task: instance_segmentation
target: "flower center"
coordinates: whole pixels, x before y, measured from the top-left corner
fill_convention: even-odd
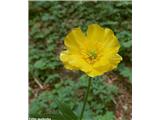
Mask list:
[[[97,55],[96,51],[94,50],[90,51],[87,53],[89,59],[92,60],[96,59]]]
[[[98,50],[96,49],[90,49],[86,50],[82,50],[81,53],[81,54],[84,60],[90,64],[92,64],[92,65],[99,59],[100,55],[99,53],[98,55]]]
[[[96,50],[89,50],[86,55],[86,61],[90,64],[94,64],[95,63],[97,58],[97,54]]]

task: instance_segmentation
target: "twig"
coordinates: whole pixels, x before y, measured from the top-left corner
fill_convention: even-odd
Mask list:
[[[43,89],[44,88],[42,84],[37,80],[39,79],[34,78],[34,80],[38,85],[40,88],[41,89]]]

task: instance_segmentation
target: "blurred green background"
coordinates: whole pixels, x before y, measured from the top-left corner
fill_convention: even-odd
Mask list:
[[[124,1],[118,2],[113,1],[89,2],[85,2],[79,1],[73,2],[65,1],[67,2],[57,1],[51,2],[37,1],[30,1],[29,4],[29,115],[30,117],[46,115],[51,115],[57,111],[57,106],[54,100],[56,98],[68,104],[72,109],[75,113],[79,115],[82,107],[84,92],[87,86],[87,76],[81,72],[75,72],[64,69],[63,65],[59,59],[59,54],[64,48],[63,42],[64,38],[70,30],[74,27],[81,27],[83,31],[86,31],[88,24],[96,23],[104,27],[111,28],[119,39],[121,46],[119,54],[123,57],[123,61],[121,62],[116,70],[106,73],[102,76],[98,77],[93,81],[91,91],[84,116],[85,120],[131,120],[131,109],[132,105],[131,101],[132,93],[132,85],[131,78],[132,74],[131,70],[132,64],[132,54],[131,50],[132,44],[131,40],[132,38],[132,3]]]

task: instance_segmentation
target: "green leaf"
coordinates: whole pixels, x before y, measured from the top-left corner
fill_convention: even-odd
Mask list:
[[[54,75],[49,75],[45,82],[46,83],[53,83],[55,80],[60,78],[60,75],[58,74],[52,74]]]
[[[58,114],[54,114],[53,118],[55,119],[53,120],[67,120],[64,116],[59,113],[60,114],[56,113]]]
[[[123,46],[126,48],[130,48],[132,44],[132,41],[130,39],[129,41],[123,42],[122,45]]]
[[[55,101],[58,104],[58,107],[60,112],[65,119],[64,120],[78,120],[78,117],[76,116],[75,113],[64,103],[59,102],[58,100],[55,100]],[[63,120],[63,119],[62,120]]]
[[[42,17],[42,21],[48,21],[50,16],[48,13],[44,13],[44,15]]]
[[[107,112],[106,114],[102,116],[102,115],[97,117],[96,120],[115,120],[115,116],[114,116],[113,112]]]
[[[35,62],[34,67],[38,69],[43,69],[45,67],[46,63],[42,60],[39,60]]]
[[[128,78],[130,81],[131,83],[132,79],[132,72],[131,68],[127,67],[123,64],[119,65],[119,70],[121,75]]]

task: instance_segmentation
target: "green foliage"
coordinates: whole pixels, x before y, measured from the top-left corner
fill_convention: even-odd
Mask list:
[[[113,112],[108,112],[104,115],[101,115],[96,118],[96,120],[115,120],[115,116],[114,116]]]
[[[121,75],[128,78],[131,83],[132,80],[132,71],[128,66],[127,68],[124,64],[120,64],[119,66],[119,70]]]
[[[59,113],[53,115],[55,116],[53,118],[56,120],[78,120],[79,119],[75,114],[69,107],[68,105],[67,107],[67,105],[56,100],[56,102],[60,111]]]
[[[63,66],[59,59],[59,53],[64,49],[63,42],[64,38],[69,31],[74,27],[81,27],[83,31],[87,31],[87,26],[92,23],[97,23],[104,27],[111,28],[119,39],[121,46],[120,50],[120,54],[123,58],[122,62],[118,68],[117,76],[122,76],[127,79],[131,80],[131,55],[132,41],[131,43],[132,36],[131,31],[132,7],[131,2],[124,1],[122,2],[105,1],[97,2],[88,2],[78,1],[74,2],[48,1],[30,1],[29,4],[29,74],[30,90],[29,92],[31,97],[30,102],[29,110],[30,116],[40,116],[44,114],[53,116],[53,113],[56,113],[58,108],[54,98],[58,98],[60,102],[61,101],[68,105],[74,112],[76,116],[80,115],[84,93],[84,91],[87,86],[87,76],[80,73],[74,72],[71,73],[63,68]],[[118,93],[118,87],[112,84],[108,84],[105,77],[102,76],[97,78],[92,82],[92,86],[88,101],[84,115],[84,120],[114,120],[115,116],[114,110],[115,108],[114,100]],[[38,90],[37,85],[34,79],[38,79],[40,83],[44,86],[43,90]],[[47,86],[49,86],[48,88],[44,88]],[[59,119],[63,120],[62,118]]]
[[[80,79],[80,81],[66,80],[62,82],[55,84],[54,87],[53,91],[47,92],[49,91],[46,91],[42,93],[35,99],[34,99],[30,105],[30,114],[34,115],[47,113],[49,114],[53,114],[53,110],[56,110],[58,106],[57,107],[56,99],[54,98],[58,98],[59,101],[62,101],[70,107],[76,114],[78,116],[81,110],[82,106],[82,99],[79,99],[80,96],[79,96],[81,92],[82,92],[82,96],[84,96],[84,92],[85,91],[80,91],[86,89],[87,85],[87,80],[85,75],[81,75],[83,76]],[[92,84],[91,93],[90,91],[88,102],[84,116],[85,119],[88,120],[92,118],[97,114],[105,114],[108,110],[107,108],[108,104],[112,103],[114,98],[114,95],[116,95],[118,91],[116,86],[112,85],[106,83],[103,78],[100,77],[93,81],[92,80]],[[61,109],[63,108],[65,107],[61,107]]]

